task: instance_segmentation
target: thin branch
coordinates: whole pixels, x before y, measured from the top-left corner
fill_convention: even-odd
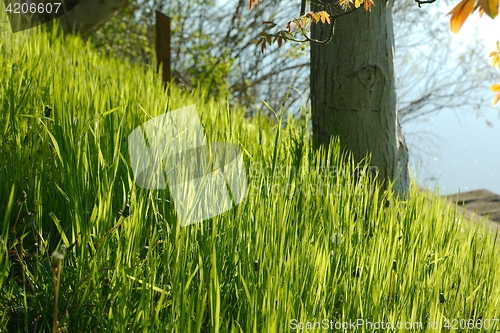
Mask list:
[[[416,4],[417,2],[419,7],[420,8],[422,4],[430,4],[435,2],[437,0],[415,0]]]
[[[331,16],[331,29],[329,37],[325,40],[320,40],[314,39],[308,36],[304,33],[303,34],[303,35],[305,39],[302,40],[296,39],[292,37],[286,37],[288,40],[301,43],[309,42],[313,42],[319,44],[327,44],[333,39],[334,33],[335,20],[338,18],[352,13],[358,9],[362,7],[361,6],[359,7],[350,9],[350,10]]]

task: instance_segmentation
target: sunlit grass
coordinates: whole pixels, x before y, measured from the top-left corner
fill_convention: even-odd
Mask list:
[[[333,141],[329,151],[314,151],[309,144],[307,122],[289,118],[286,125],[259,116],[246,121],[243,110],[229,110],[226,102],[210,98],[199,91],[188,94],[173,88],[167,96],[155,71],[123,64],[117,59],[105,59],[79,39],[33,30],[12,34],[2,24],[0,46],[0,217],[3,221],[0,263],[0,330],[11,332],[50,332],[53,328],[53,313],[57,313],[58,330],[72,332],[156,332],[287,332],[305,322],[328,320],[340,323],[365,318],[372,322],[437,322],[436,328],[442,331],[447,319],[482,319],[483,327],[492,326],[500,316],[500,258],[496,236],[479,227],[472,227],[438,196],[429,202],[413,184],[407,201],[393,199],[391,191],[383,192]],[[245,158],[249,191],[246,199],[233,210],[200,223],[180,228],[168,191],[140,189],[134,184],[128,151],[127,135],[135,128],[156,115],[196,103],[208,142],[238,142]],[[50,256],[63,243],[67,248],[60,270],[60,279],[55,279]],[[358,331],[373,331],[363,325]]]

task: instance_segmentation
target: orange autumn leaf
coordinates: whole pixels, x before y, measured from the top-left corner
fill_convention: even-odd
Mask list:
[[[375,6],[375,2],[374,4],[373,0],[364,0],[364,7],[366,11],[371,11],[371,6]]]
[[[251,11],[253,9],[254,5],[258,4],[258,0],[250,0],[249,10]]]
[[[489,16],[494,19],[498,14],[498,0],[477,0],[479,1],[479,5],[482,11],[483,11]]]
[[[331,23],[330,19],[330,15],[325,11],[322,11],[318,14],[320,14],[322,24],[323,23],[325,23],[325,21],[329,24]]]
[[[320,18],[319,14],[318,17],[315,12],[310,12],[310,14],[313,19],[316,23],[318,23],[320,19]]]
[[[451,12],[452,16],[450,20],[450,29],[452,33],[456,34],[460,29],[465,21],[471,14],[474,8],[475,0],[462,0]]]

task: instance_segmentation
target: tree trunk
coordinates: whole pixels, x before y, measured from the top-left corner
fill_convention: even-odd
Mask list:
[[[332,136],[339,136],[341,144],[352,152],[357,163],[371,151],[371,165],[378,167],[380,180],[395,180],[394,190],[397,194],[405,196],[409,187],[408,152],[397,116],[394,63],[394,43],[392,13],[393,0],[383,1],[376,1],[370,13],[361,8],[352,13],[336,19],[333,40],[325,45],[311,43],[311,97],[313,132],[313,140],[316,146],[328,145]],[[330,36],[331,25],[318,23],[312,26],[312,38],[326,40]],[[325,1],[312,1],[312,12],[327,10]]]

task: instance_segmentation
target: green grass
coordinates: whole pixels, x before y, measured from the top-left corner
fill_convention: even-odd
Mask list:
[[[77,38],[63,37],[55,30],[45,34],[37,29],[11,34],[2,15],[0,53],[0,218],[3,222],[0,244],[0,330],[10,332],[52,332],[54,315],[61,332],[291,332],[298,322],[312,322],[327,319],[341,323],[364,318],[372,322],[407,322],[436,323],[436,331],[449,331],[446,320],[480,318],[484,327],[492,327],[500,316],[500,255],[497,238],[481,227],[471,226],[438,196],[429,202],[413,183],[407,200],[393,199],[391,190],[380,192],[377,184],[340,151],[339,143],[334,140],[328,151],[311,149],[306,120],[289,118],[286,125],[259,116],[246,121],[243,110],[229,110],[226,102],[211,98],[199,90],[188,95],[172,87],[168,96],[163,91],[159,76],[154,71],[103,58]],[[154,116],[191,104],[196,104],[208,141],[238,142],[244,154],[250,190],[246,199],[234,209],[201,223],[180,228],[168,191],[140,189],[134,184],[126,137],[135,128]],[[51,265],[50,256],[62,243],[68,247],[64,259]],[[374,331],[362,325],[357,331]]]

